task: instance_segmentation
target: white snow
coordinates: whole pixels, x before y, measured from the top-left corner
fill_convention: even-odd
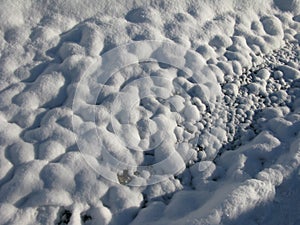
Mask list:
[[[192,224],[196,225],[213,224],[299,224],[300,192],[300,66],[300,4],[300,0],[234,1],[169,1],[163,0],[143,1],[42,1],[14,0],[0,2],[0,224],[94,224],[111,225],[128,224],[137,225]]]

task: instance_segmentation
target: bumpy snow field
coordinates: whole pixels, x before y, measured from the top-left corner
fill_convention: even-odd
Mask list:
[[[62,1],[2,0],[0,7],[0,224],[15,225],[51,224],[98,225],[226,225],[235,224],[258,225],[300,225],[300,0],[237,1],[231,0],[193,0],[177,1],[165,0],[135,1],[73,0]]]

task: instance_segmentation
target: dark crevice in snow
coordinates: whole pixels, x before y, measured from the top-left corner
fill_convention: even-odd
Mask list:
[[[85,223],[89,221],[92,220],[92,217],[89,215],[85,214],[81,216],[81,218],[84,224]]]
[[[70,221],[72,214],[72,212],[68,210],[64,209],[60,214],[59,212],[59,216],[58,220],[57,225],[61,225],[68,224]]]

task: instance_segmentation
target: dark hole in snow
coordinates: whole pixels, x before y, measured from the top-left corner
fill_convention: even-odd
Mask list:
[[[82,220],[84,223],[90,220],[92,220],[92,217],[89,215],[83,215],[82,218]]]
[[[68,224],[70,221],[70,219],[72,215],[71,211],[67,210],[64,210],[62,214],[61,215],[60,222],[59,220],[58,225]]]

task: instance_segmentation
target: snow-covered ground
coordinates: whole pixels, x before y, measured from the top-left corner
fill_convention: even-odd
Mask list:
[[[236,224],[299,225],[300,221],[300,6],[300,0],[235,1],[231,0],[200,1],[192,0],[181,1],[161,0],[139,1],[70,0],[64,1],[55,0],[43,1],[15,0],[0,1],[0,224],[34,224],[157,225],[191,225]]]

